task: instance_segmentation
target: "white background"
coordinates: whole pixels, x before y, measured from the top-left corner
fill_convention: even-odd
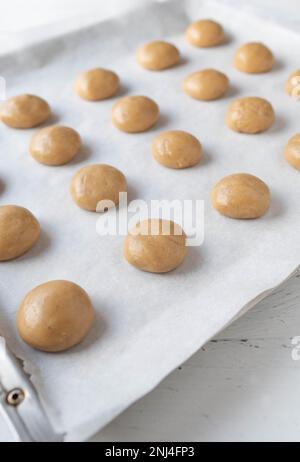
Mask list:
[[[47,26],[62,19],[80,17],[84,19],[85,16],[97,16],[108,17],[112,15],[120,13],[123,9],[144,3],[148,1],[150,2],[155,0],[42,0],[1,0],[0,31],[6,31],[15,32],[38,26]],[[300,16],[298,0],[225,0],[229,3],[236,3],[237,5],[246,4],[259,7],[266,12],[269,12],[280,17],[284,16],[292,20]]]
[[[299,310],[300,298],[299,279],[294,278],[274,295],[234,324],[167,379],[150,395],[135,405],[96,437],[96,441],[263,441],[300,441],[299,389],[300,363],[292,360],[291,338],[300,334],[300,319]],[[39,38],[45,37],[51,33],[51,24],[60,22],[62,28],[66,29],[65,18],[74,27],[87,24],[96,18],[107,17],[147,0],[92,0],[0,0],[0,52],[4,51]],[[300,32],[300,15],[299,0],[253,0],[249,2],[230,0],[239,6],[243,3],[259,8],[263,14],[280,18],[294,25],[298,22]],[[0,439],[6,441],[8,437],[3,430]],[[300,62],[294,66],[300,67]]]
[[[96,13],[98,17],[100,13],[103,18],[117,13],[128,6],[131,7],[142,3],[143,0],[50,0],[30,0],[26,1],[22,0],[1,0],[1,5],[0,28],[4,31],[12,31],[16,32],[22,30],[43,25],[48,26],[52,23],[56,23],[62,19],[80,17]]]

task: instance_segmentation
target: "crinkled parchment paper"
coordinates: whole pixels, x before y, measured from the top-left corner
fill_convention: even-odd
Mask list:
[[[0,73],[7,78],[9,96],[24,92],[39,94],[49,100],[55,113],[55,121],[77,128],[84,139],[84,148],[79,158],[70,165],[59,168],[48,168],[34,162],[27,153],[32,131],[14,131],[2,125],[0,129],[0,204],[15,203],[29,208],[41,220],[43,235],[37,247],[17,261],[0,265],[0,325],[11,348],[24,358],[56,429],[67,434],[67,440],[83,440],[102,427],[136,400],[150,391],[169,373],[242,312],[258,295],[280,283],[294,271],[300,261],[299,214],[300,185],[298,172],[290,167],[283,158],[283,149],[289,137],[300,131],[300,103],[288,97],[283,90],[289,73],[299,66],[300,37],[295,33],[213,2],[177,0],[150,6],[114,20],[102,23],[2,58],[0,62]],[[69,184],[73,174],[84,165],[97,162],[108,163],[120,168],[127,175],[130,187],[130,199],[203,199],[205,203],[205,241],[201,248],[192,248],[184,265],[171,274],[160,276],[139,272],[127,264],[122,257],[123,237],[101,237],[96,234],[97,215],[79,210],[70,198]],[[71,279],[85,288],[91,296],[97,312],[97,321],[91,334],[84,343],[66,354],[52,355],[35,352],[19,341],[15,325],[15,317],[20,301],[33,287],[49,279]],[[73,82],[78,73],[93,66],[109,67],[119,73],[123,83],[122,94],[145,94],[155,99],[161,106],[162,116],[160,124],[150,132],[138,135],[127,135],[116,131],[110,120],[113,100],[93,104],[81,101],[73,92]],[[220,216],[210,207],[210,192],[215,183],[225,175],[242,171],[256,174],[268,183],[273,193],[272,209],[266,217],[257,221],[233,221]],[[188,130],[201,139],[205,150],[205,164],[190,170],[174,171],[163,168],[152,159],[149,146],[155,135],[166,128]],[[269,132],[258,136],[239,135],[227,129],[223,121],[228,107],[233,98],[251,95],[266,97],[272,102],[277,114],[276,124]],[[184,77],[193,71],[214,66],[231,77],[231,90],[225,99],[209,103],[196,102],[182,93],[181,84]],[[180,47],[184,60],[178,68],[162,73],[146,72],[135,63],[135,50],[142,42],[166,37]],[[264,41],[275,51],[277,62],[273,73],[257,76],[242,75],[232,67],[232,57],[238,45],[248,40]],[[203,17],[212,17],[222,22],[228,33],[228,44],[214,49],[202,50],[191,47],[184,41],[184,31],[190,21]]]

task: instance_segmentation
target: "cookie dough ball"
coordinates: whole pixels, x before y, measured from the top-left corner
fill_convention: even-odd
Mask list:
[[[137,133],[146,131],[153,127],[157,122],[160,115],[160,111],[158,105],[150,98],[143,96],[129,96],[131,97],[126,97],[120,100],[113,106],[112,119],[116,127],[125,132],[130,133]]]
[[[181,227],[177,224],[171,221],[165,220],[153,219],[140,222],[134,227],[129,234],[125,242],[125,257],[130,264],[139,269],[146,272],[157,273],[166,273],[172,271],[182,264],[187,254],[186,240],[186,236]]]
[[[127,182],[125,176],[118,170],[112,166],[101,164],[91,165],[83,168],[73,177],[71,185],[71,194],[76,204],[81,208],[89,211],[98,212],[103,212],[119,204],[119,194],[127,192]],[[103,200],[105,203],[100,204]]]
[[[9,205],[5,206],[0,206],[0,261],[7,261],[15,259],[21,256],[31,249],[37,242],[40,236],[40,227],[39,223],[32,213],[25,208],[13,205]]]
[[[255,134],[263,132],[269,129],[273,124],[275,120],[275,114],[272,106],[266,99],[255,97],[241,98],[233,102],[228,112],[226,121],[229,128],[237,132],[249,134]]]
[[[288,144],[285,150],[285,155],[286,159],[289,163],[291,165],[298,170],[300,170],[300,133],[298,133],[290,139]]]
[[[186,38],[189,43],[194,46],[204,48],[217,46],[223,44],[225,40],[225,34],[222,26],[218,23],[212,20],[200,20],[190,25],[186,33]]]
[[[223,178],[215,187],[212,193],[212,203],[214,208],[223,215],[230,218],[239,219],[254,219],[259,218],[266,214],[270,207],[271,201],[271,195],[268,187],[261,179],[249,174],[235,174]]]
[[[40,130],[33,135],[30,145],[30,153],[33,158],[40,163],[50,166],[60,166],[68,163],[76,156],[80,149],[81,145],[81,139],[79,134],[71,128],[60,126],[54,126],[46,128]]]
[[[186,78],[184,82],[183,87],[184,91],[190,96],[196,99],[206,101],[215,100],[221,98],[227,91],[229,87],[229,81],[228,77],[224,74],[216,70],[212,69],[205,70],[194,73]]]
[[[83,289],[74,283],[67,281],[51,281],[37,287],[28,294],[23,301],[17,315],[17,325],[20,336],[27,344],[34,348],[42,351],[55,353],[67,350],[80,343],[86,336],[90,330],[94,320],[94,310],[89,297]]]
[[[154,141],[152,147],[153,156],[159,163],[167,167],[175,169],[182,169],[195,166],[197,164],[202,160],[203,154],[201,143],[192,135],[183,131],[169,131],[160,134]]]
[[[180,53],[178,49],[173,45],[167,42],[161,41],[154,41],[144,46],[139,49],[137,55],[137,59],[140,65],[145,68],[149,70],[155,71],[159,71],[171,68],[178,64],[180,60]]]
[[[119,78],[117,74],[109,70],[99,68],[88,71],[80,75],[77,80],[75,86],[76,93],[83,99],[89,101],[98,101],[107,99],[112,97],[117,94],[120,86],[120,82]]]
[[[0,118],[2,122],[10,127],[20,129],[26,129],[33,128],[42,124],[50,118],[51,112],[49,105],[46,101],[37,96],[31,95],[21,95],[10,99],[0,105]]]
[[[298,70],[296,71],[290,75],[286,85],[286,90],[289,95],[294,97],[299,100],[300,98],[300,70]]]
[[[268,72],[272,70],[274,63],[274,58],[273,54],[270,49],[263,44],[254,42],[252,43],[248,43],[243,45],[237,52],[234,59],[234,64],[237,69],[242,72],[252,74],[256,74]]]

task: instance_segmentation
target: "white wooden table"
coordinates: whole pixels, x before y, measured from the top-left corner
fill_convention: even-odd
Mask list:
[[[295,350],[293,354],[292,338],[300,335],[300,274],[281,287],[270,297],[227,329],[163,382],[155,391],[133,406],[113,423],[95,437],[93,441],[227,441],[300,441],[300,397],[299,393],[300,373],[300,354]]]
[[[227,329],[157,387],[155,391],[137,403],[96,436],[93,441],[115,442],[120,441],[173,441],[300,441],[300,350],[292,342],[297,336],[300,344],[300,274],[283,285],[271,296]],[[75,18],[80,15],[84,24],[90,23],[92,15],[87,10],[94,12],[98,8],[97,17],[99,17],[99,0],[44,0],[43,5],[38,0],[11,0],[5,2],[5,15],[0,16],[0,52],[6,46],[18,46],[19,38],[10,34],[12,30],[18,31],[71,17]],[[299,0],[253,0],[245,3],[257,6],[263,14],[283,19],[286,23],[299,24],[300,33],[300,15]],[[100,2],[103,15],[107,17],[122,7],[141,2],[141,0],[110,0],[110,2]],[[0,441],[9,441],[9,435],[0,421]],[[42,37],[47,33],[46,26],[35,30]],[[241,4],[242,0],[222,0],[231,3]],[[33,35],[25,31],[26,41],[30,41]],[[20,9],[19,20],[15,16],[16,6]],[[10,37],[9,43],[1,42],[4,37]],[[300,66],[300,62],[295,64],[295,68]]]

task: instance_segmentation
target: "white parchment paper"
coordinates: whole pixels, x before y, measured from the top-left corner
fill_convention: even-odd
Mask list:
[[[67,440],[84,440],[153,388],[169,373],[242,312],[260,294],[280,283],[294,271],[300,260],[299,172],[291,168],[283,159],[283,149],[288,139],[300,130],[300,103],[286,96],[284,89],[287,76],[299,66],[300,37],[295,33],[213,2],[176,0],[137,10],[128,15],[62,37],[0,59],[0,73],[7,78],[9,96],[25,92],[39,94],[51,103],[55,115],[52,122],[73,126],[81,133],[85,145],[81,154],[71,165],[59,168],[48,168],[33,162],[28,153],[28,144],[33,131],[16,131],[0,126],[0,204],[15,203],[29,208],[40,220],[43,230],[41,241],[31,252],[17,261],[0,264],[0,326],[10,346],[27,364],[56,430],[67,434]],[[160,276],[138,272],[122,259],[124,237],[101,237],[96,234],[97,215],[79,210],[70,198],[69,183],[74,173],[85,164],[100,162],[114,165],[126,174],[130,187],[130,199],[203,199],[205,203],[205,242],[201,248],[192,248],[184,265],[171,274]],[[84,287],[92,298],[97,314],[97,321],[91,334],[84,343],[66,354],[50,355],[33,351],[18,339],[15,323],[17,309],[25,294],[37,285],[52,279],[70,279]],[[162,108],[161,123],[150,132],[138,135],[128,135],[118,132],[110,122],[113,100],[93,104],[81,101],[73,92],[73,82],[79,72],[94,66],[110,67],[119,73],[123,83],[122,94],[145,94],[155,99]],[[269,184],[273,195],[272,209],[266,217],[257,221],[231,221],[217,214],[210,206],[210,192],[215,183],[224,176],[236,172],[248,172],[259,176]],[[191,170],[174,171],[163,168],[152,159],[150,145],[154,135],[165,129],[188,130],[201,139],[205,150],[205,163]],[[225,114],[232,99],[243,96],[263,96],[271,101],[277,113],[276,125],[268,132],[257,136],[238,135],[224,125]],[[231,80],[231,90],[223,100],[208,103],[196,102],[181,91],[182,79],[191,72],[210,67],[226,72]],[[161,73],[146,72],[135,63],[135,50],[141,43],[166,37],[181,48],[183,63],[175,69]],[[265,42],[274,50],[277,62],[273,73],[257,76],[242,75],[231,65],[234,52],[241,43],[252,40]],[[222,22],[228,33],[228,44],[214,49],[200,50],[192,47],[184,41],[184,31],[190,22],[202,17],[212,17]]]

